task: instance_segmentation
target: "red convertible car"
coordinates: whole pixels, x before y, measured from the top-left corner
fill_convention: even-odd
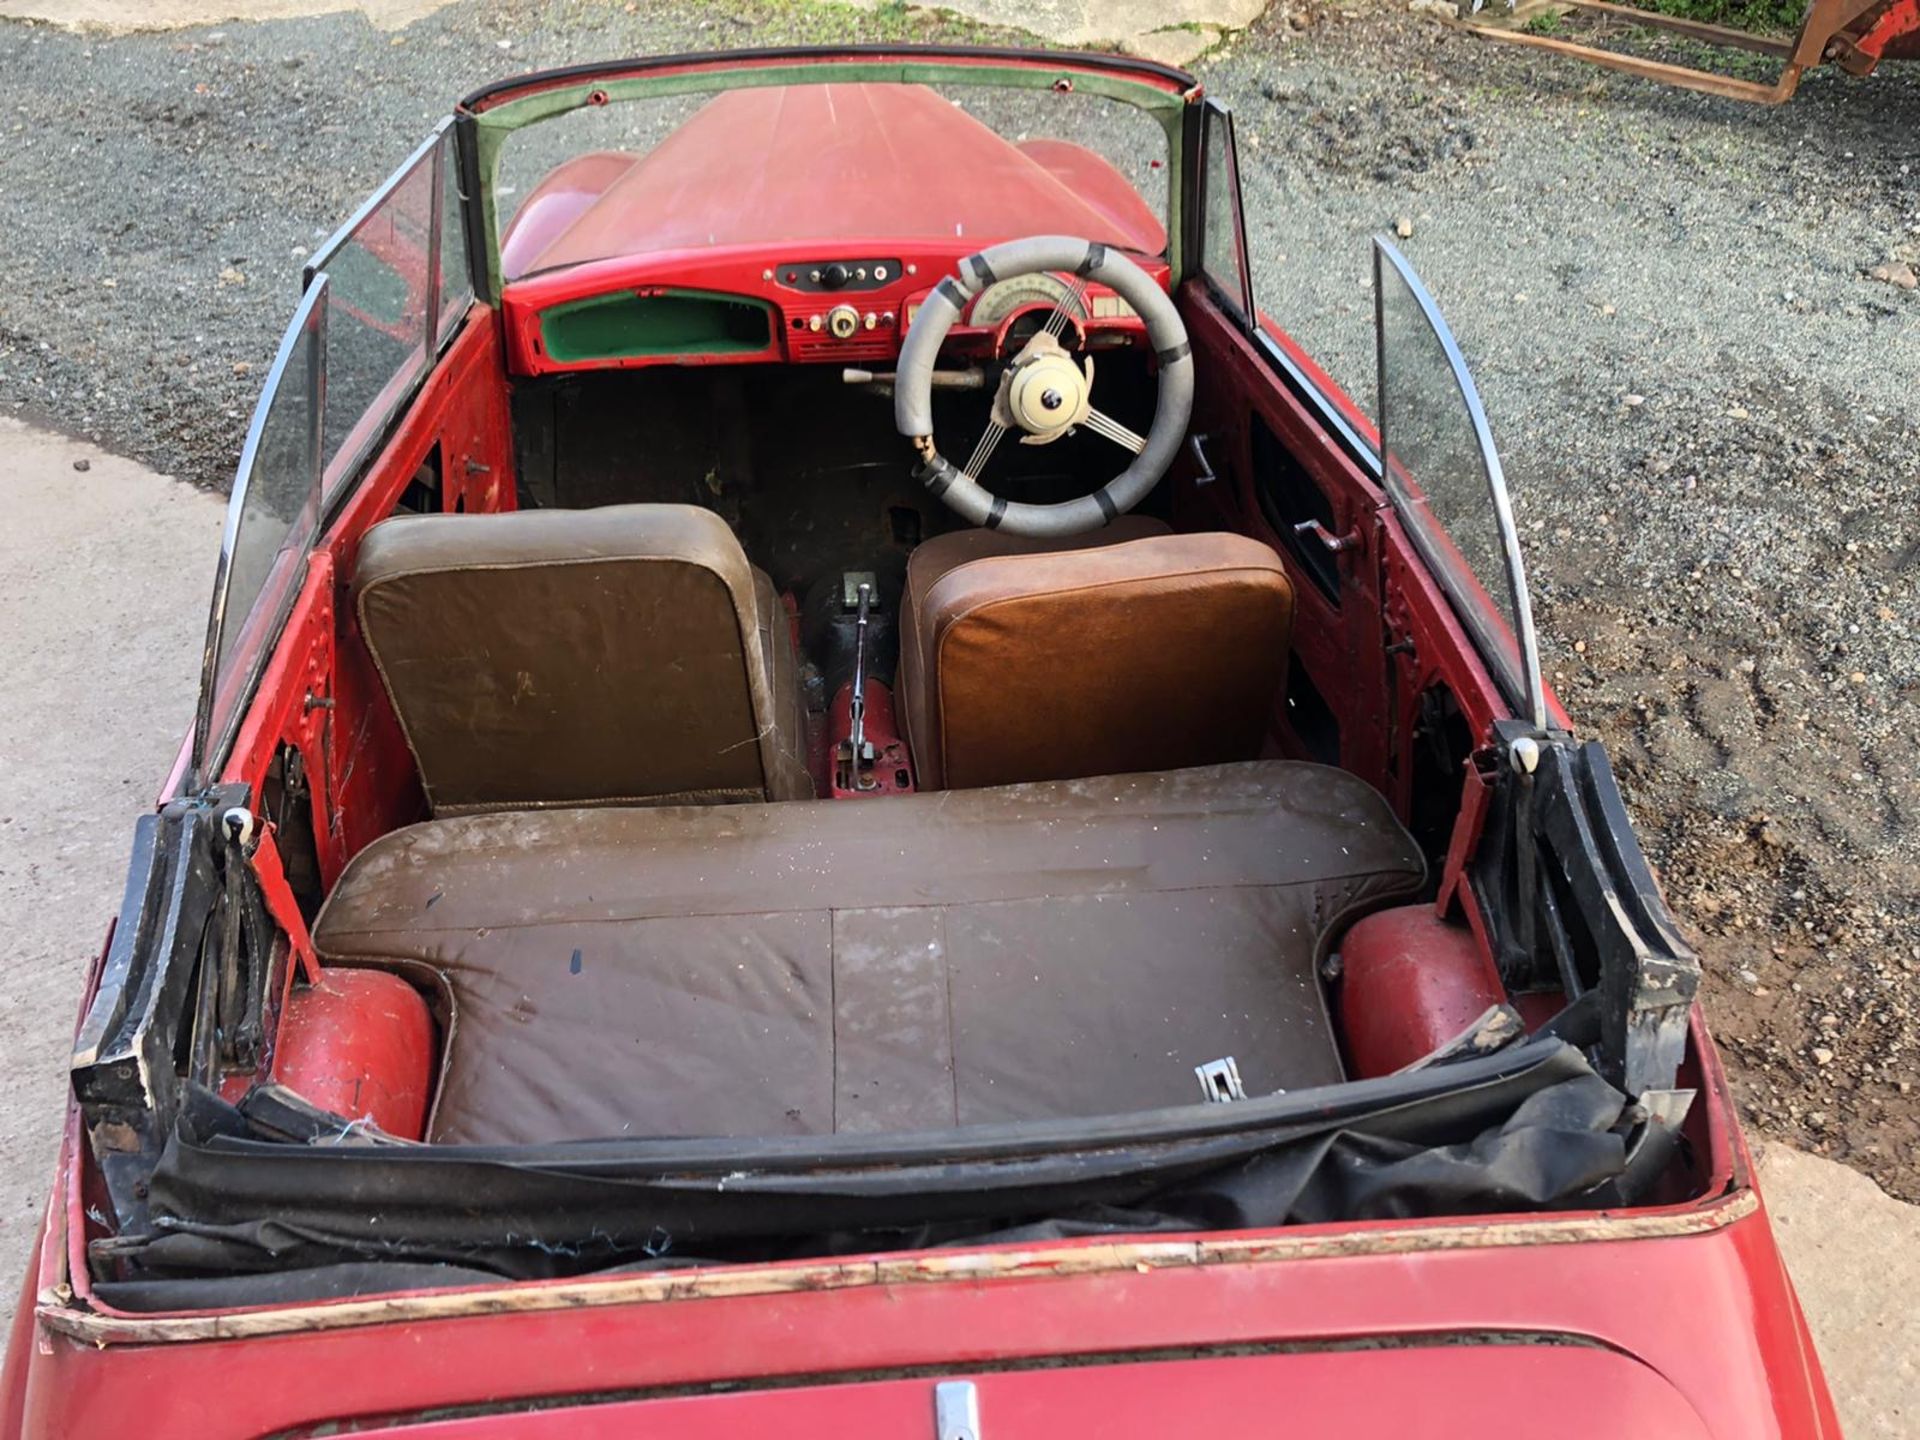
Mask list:
[[[193,733],[133,844],[129,882],[83,1001],[59,1168],[0,1380],[0,1432],[35,1437],[879,1436],[949,1440],[1191,1435],[1815,1437],[1839,1433],[1695,997],[1699,966],[1665,908],[1598,743],[1580,738],[1543,685],[1506,483],[1461,353],[1404,257],[1375,242],[1378,392],[1367,416],[1258,308],[1228,110],[1184,72],[1103,55],[859,47],[686,56],[546,72],[473,93],[314,260],[245,442],[223,542]]]

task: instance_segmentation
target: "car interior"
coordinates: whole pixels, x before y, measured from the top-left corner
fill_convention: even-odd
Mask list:
[[[1377,782],[1327,763],[1322,716],[1297,726],[1299,627],[1326,624],[1320,597],[1256,506],[1222,515],[1188,466],[1099,528],[1048,538],[971,525],[928,493],[880,395],[828,368],[647,367],[514,381],[510,411],[517,508],[451,513],[430,472],[415,481],[439,513],[397,513],[368,527],[341,585],[340,643],[362,653],[379,686],[363,699],[402,735],[421,814],[356,850],[315,909],[310,934],[324,983],[292,993],[277,1073],[318,1105],[353,1110],[326,1082],[339,1071],[341,990],[359,1027],[380,995],[431,1008],[436,1073],[378,1116],[401,1133],[443,1144],[516,1145],[623,1135],[760,1136],[918,1131],[1010,1121],[1099,1116],[1336,1084],[1356,1073],[1330,1002],[1335,954],[1355,919],[1433,893],[1433,862]],[[1095,434],[1008,447],[1004,489],[1034,507],[1097,491],[1121,452]],[[1147,430],[1157,365],[1143,340],[1101,352],[1100,397],[1122,424]],[[975,436],[990,424],[987,392],[937,390],[940,432]],[[1476,993],[1432,1022],[1464,1027],[1497,998],[1478,966]],[[1049,314],[1033,304],[1011,350]],[[1246,475],[1211,482],[1249,493]]]
[[[493,306],[454,288],[468,259],[441,243],[432,286],[400,307],[438,337],[411,400],[324,436],[325,499],[310,555],[247,558],[245,497],[233,556],[288,594],[275,644],[258,643],[264,603],[211,649],[260,657],[206,702],[231,706],[218,779],[258,798],[260,836],[231,832],[287,945],[283,983],[220,981],[228,1016],[268,991],[267,1044],[233,1023],[197,1027],[189,1070],[235,1102],[266,1082],[348,1125],[431,1145],[528,1146],[615,1138],[903,1135],[1136,1114],[1309,1091],[1421,1067],[1502,1015],[1509,1035],[1548,1022],[1571,998],[1553,975],[1504,973],[1462,868],[1490,814],[1492,754],[1476,747],[1514,705],[1367,463],[1360,412],[1247,301],[1235,193],[1186,222],[1187,276],[1175,277],[1167,232],[1114,161],[1065,139],[1005,139],[925,86],[837,83],[722,91],[643,153],[600,149],[551,166],[503,224]],[[303,338],[332,398],[404,358],[407,330],[354,291],[363,264],[395,269],[460,201],[454,146],[436,139],[318,262],[242,465],[260,483]],[[906,132],[965,138],[975,165],[917,181],[899,237],[876,244],[873,217],[820,207],[821,177]],[[973,214],[1005,191],[1099,232],[1018,234],[984,246],[941,230],[942,205]],[[794,173],[738,204],[700,126],[768,135]],[[715,217],[690,249],[682,203],[703,187]],[[443,200],[411,233],[402,198]],[[1232,152],[1204,131],[1216,190]]]
[[[1227,113],[1178,72],[1115,57],[854,58],[800,84],[775,52],[527,76],[473,95],[315,256],[243,448],[215,592],[199,712],[160,806],[138,829],[127,891],[71,1061],[98,1204],[84,1227],[96,1297],[140,1311],[384,1288],[401,1263],[411,1285],[1015,1238],[1626,1204],[1697,1193],[1734,1164],[1692,1097],[1706,1074],[1689,1017],[1697,968],[1662,907],[1603,755],[1542,698],[1504,489],[1465,366],[1417,277],[1385,239],[1373,249],[1383,434],[1252,297]],[[558,116],[586,117],[585,132],[518,164],[499,145]],[[672,101],[665,129],[627,121],[617,98],[661,92]],[[1149,147],[1098,149],[1130,105],[1148,113]],[[891,158],[909,137],[951,163],[905,171]],[[954,76],[1005,83],[1000,109],[960,86]],[[1048,129],[1083,88],[1092,122]]]

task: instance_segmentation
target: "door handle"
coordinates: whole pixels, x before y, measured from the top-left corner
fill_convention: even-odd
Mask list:
[[[1218,478],[1205,453],[1204,444],[1213,437],[1203,434],[1192,434],[1189,439],[1189,450],[1197,468],[1195,483],[1196,487],[1202,487],[1216,482]]]
[[[1358,547],[1362,540],[1357,530],[1335,536],[1317,518],[1297,523],[1293,527],[1295,535],[1315,537],[1328,550],[1336,553]]]

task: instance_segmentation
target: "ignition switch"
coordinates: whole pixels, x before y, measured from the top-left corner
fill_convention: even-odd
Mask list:
[[[827,328],[833,337],[840,340],[852,339],[860,327],[860,318],[858,313],[852,306],[843,304],[832,308],[827,317]]]

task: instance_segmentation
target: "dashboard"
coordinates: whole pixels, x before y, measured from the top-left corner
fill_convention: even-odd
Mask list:
[[[801,247],[789,253],[675,252],[599,262],[517,279],[506,286],[502,299],[510,370],[519,376],[647,366],[758,363],[885,364],[893,360],[920,306],[937,283],[983,244],[878,245],[828,254]],[[1080,340],[1090,349],[1145,345],[1145,326],[1128,302],[1104,285],[1079,286],[1072,276],[1041,273],[995,281],[975,297],[949,335],[945,351],[959,359],[988,360],[1009,355],[1058,307],[1065,308]],[[1168,266],[1158,259],[1141,262],[1159,284],[1167,284]]]

